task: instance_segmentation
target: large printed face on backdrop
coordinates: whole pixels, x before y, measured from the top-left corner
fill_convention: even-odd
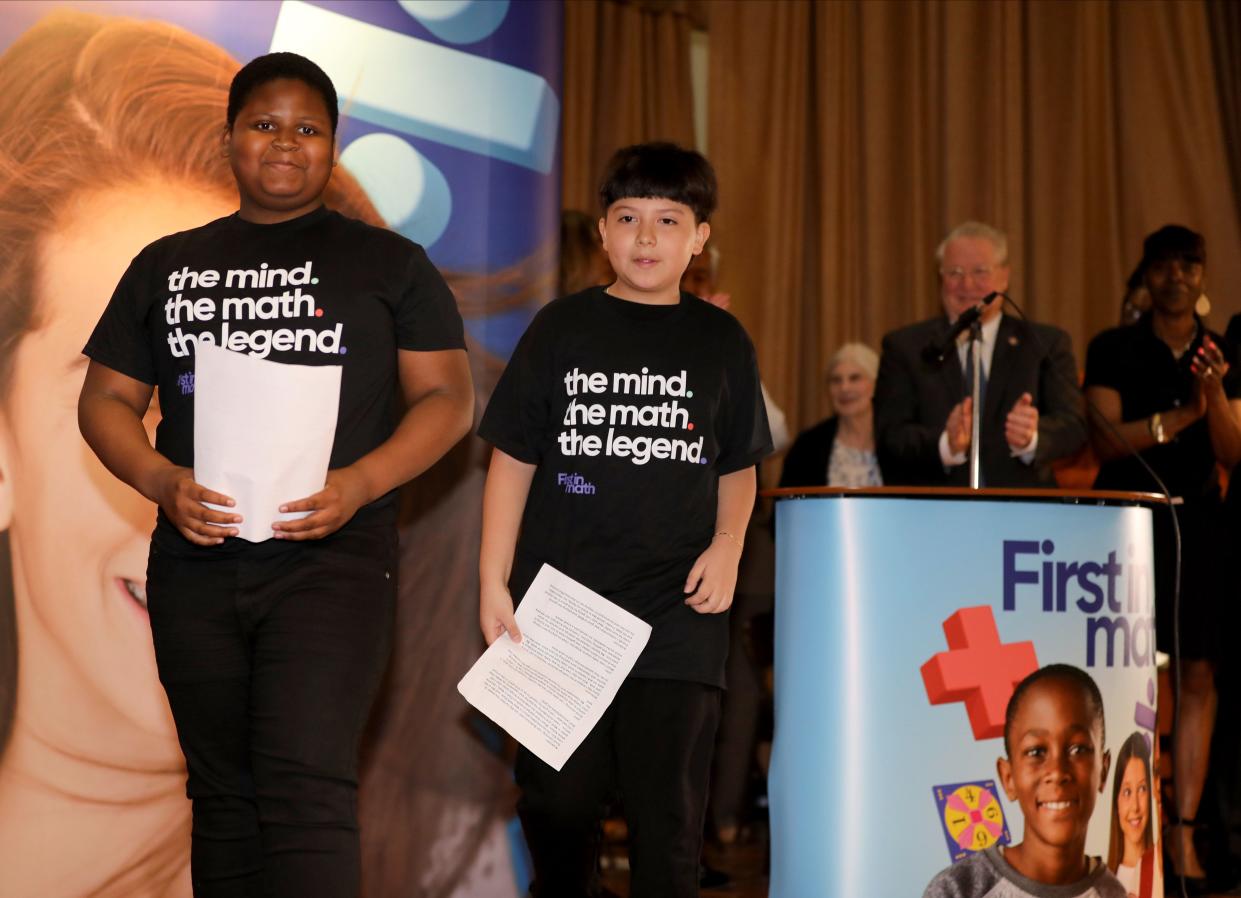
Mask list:
[[[276,50],[297,50],[325,66],[347,104],[338,135],[343,161],[393,229],[427,246],[438,266],[482,273],[524,261],[555,228],[554,175],[559,106],[545,60],[559,57],[559,29],[547,29],[543,6],[469,2],[442,9],[411,3],[339,3],[331,9],[299,0],[269,0],[241,5],[170,4],[125,0],[88,9],[119,16],[85,23],[108,34],[91,52],[129,54],[147,39],[126,29],[127,16],[164,20],[191,30],[243,60]],[[23,628],[48,645],[22,643],[19,656],[27,667],[44,657],[69,658],[109,699],[152,727],[166,728],[166,712],[152,662],[142,597],[147,541],[155,509],[105,471],[78,436],[74,408],[84,369],[80,350],[128,261],[148,242],[236,210],[237,193],[216,197],[162,182],[94,197],[74,196],[58,221],[45,227],[38,320],[16,349],[14,381],[0,414],[0,524],[10,518]],[[308,149],[320,139],[302,130],[295,156],[315,155],[315,166],[282,172],[239,164],[252,193],[316,196],[333,154]],[[466,322],[483,348],[507,355],[531,314],[520,310]],[[326,113],[321,97],[258,90],[246,105],[303,121]],[[100,65],[89,87],[141,96],[131,59],[118,57]],[[33,29],[53,5],[31,3],[0,19],[0,51]],[[216,48],[186,47],[162,77],[201,83]],[[22,690],[40,689],[50,708],[61,706],[54,682],[22,672]],[[197,171],[205,162],[190,157],[156,160],[154,169]],[[270,146],[274,120],[256,125],[255,163]],[[223,91],[219,118],[211,121],[212,137],[223,132]],[[62,28],[68,47],[85,25]],[[238,153],[251,145],[238,134]],[[9,491],[17,507],[8,515]]]
[[[244,3],[182,4],[148,0],[35,0],[6,5],[0,26],[0,72],[9,84],[29,82],[39,102],[0,104],[0,137],[26,152],[31,134],[73,138],[60,155],[35,152],[10,160],[31,183],[39,285],[17,298],[38,312],[26,333],[5,348],[6,378],[0,404],[0,526],[7,524],[14,572],[11,594],[0,583],[0,603],[15,603],[18,633],[0,627],[0,656],[17,648],[17,702],[6,703],[7,672],[0,668],[0,733],[13,726],[0,760],[0,815],[38,833],[55,826],[54,862],[0,838],[0,880],[31,884],[21,894],[69,894],[55,885],[68,871],[93,884],[75,894],[188,895],[188,803],[184,801],[181,755],[155,668],[144,604],[145,566],[155,508],[105,470],[79,436],[74,412],[86,364],[80,351],[130,259],[149,242],[236,211],[239,196],[222,157],[226,88],[237,61],[274,51],[296,51],[318,62],[333,80],[344,104],[337,141],[350,176],[328,201],[347,215],[384,223],[423,246],[444,273],[458,272],[475,364],[508,355],[545,293],[558,210],[560,4],[479,0],[456,3],[254,0]],[[371,764],[369,789],[385,798],[360,810],[372,831],[408,833],[408,866],[368,863],[367,878],[379,894],[419,887],[448,893],[493,814],[491,761],[470,732],[412,724],[402,712],[381,732],[372,758],[387,757],[389,743],[412,748],[417,765]],[[432,714],[458,698],[451,680],[418,661],[393,666],[394,704],[411,694]],[[463,643],[441,614],[404,639],[452,667]],[[479,774],[447,791],[422,786],[427,763]],[[453,565],[439,565],[415,589],[470,579]],[[81,194],[74,185],[129,178],[133,186]],[[24,245],[5,242],[0,263],[24,259]],[[494,789],[508,788],[498,766]]]
[[[1,417],[5,479],[12,489],[13,512],[10,530],[17,606],[22,638],[22,679],[31,690],[46,689],[49,707],[54,707],[64,680],[46,673],[62,663],[71,665],[100,701],[147,731],[170,737],[143,746],[179,758],[163,693],[155,672],[145,601],[146,558],[155,507],[108,472],[78,434],[75,408],[87,365],[81,349],[131,258],[154,239],[230,213],[235,207],[233,199],[162,181],[137,183],[77,197],[43,239],[38,255],[34,326],[17,347],[12,382]],[[159,416],[155,408],[144,419],[152,437]],[[94,745],[89,733],[74,732],[74,738]]]

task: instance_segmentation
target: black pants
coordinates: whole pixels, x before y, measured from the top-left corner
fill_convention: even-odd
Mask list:
[[[516,779],[523,792],[517,806],[534,865],[535,880],[531,893],[539,898],[581,898],[595,893],[599,824],[609,796],[619,790],[629,833],[630,865],[630,895],[636,898],[698,896],[699,865],[712,748],[719,715],[720,689],[702,684],[667,680],[631,679],[625,682],[601,720],[559,773],[522,748],[516,762]]]
[[[360,887],[360,852],[356,807],[359,738],[389,655],[395,600],[395,534],[388,528],[340,532],[322,543],[268,542],[249,546],[239,555],[200,559],[173,557],[153,546],[148,566],[148,599],[158,670],[172,709],[180,744],[186,758],[193,815],[191,869],[196,898],[252,898],[256,896],[354,898]]]

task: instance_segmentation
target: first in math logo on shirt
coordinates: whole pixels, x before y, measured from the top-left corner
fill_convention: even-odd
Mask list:
[[[994,780],[984,780],[935,786],[933,790],[940,822],[943,827],[951,860],[955,862],[997,844],[1011,844],[1011,836]]]

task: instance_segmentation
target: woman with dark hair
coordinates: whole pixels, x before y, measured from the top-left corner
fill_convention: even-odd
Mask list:
[[[1085,391],[1092,406],[1091,434],[1101,465],[1094,488],[1163,492],[1140,462],[1147,462],[1173,495],[1184,500],[1174,511],[1180,530],[1181,564],[1179,585],[1175,579],[1176,545],[1170,511],[1159,509],[1154,514],[1156,625],[1160,650],[1176,655],[1180,705],[1172,752],[1176,801],[1169,814],[1176,823],[1169,840],[1171,862],[1189,890],[1205,888],[1205,874],[1194,848],[1193,831],[1205,780],[1217,701],[1215,667],[1221,649],[1218,616],[1233,592],[1227,570],[1218,464],[1230,469],[1241,460],[1241,427],[1238,423],[1237,387],[1222,351],[1223,338],[1208,331],[1195,308],[1205,289],[1206,254],[1204,237],[1187,228],[1169,224],[1145,238],[1139,271],[1151,298],[1151,309],[1134,325],[1109,329],[1091,340],[1086,360]],[[1179,618],[1174,597],[1179,587]]]
[[[7,525],[8,551],[0,551],[0,890],[15,895],[188,896],[189,826],[184,764],[155,667],[147,616],[145,564],[156,507],[112,478],[78,436],[73,411],[86,365],[80,351],[125,266],[150,240],[230,214],[237,208],[236,184],[220,148],[229,84],[239,64],[214,44],[167,24],[60,11],[43,18],[0,56],[0,236],[0,526]],[[472,609],[438,600],[443,592],[475,590],[472,550],[460,546],[479,524],[459,509],[476,509],[482,481],[480,454],[463,445],[408,494],[402,510],[403,532],[414,551],[402,553],[397,648],[367,740],[360,808],[367,896],[392,896],[450,889],[472,862],[480,838],[512,804],[508,772],[459,721],[463,705],[454,688],[457,673],[477,654]],[[502,275],[452,278],[466,314],[486,314],[550,290],[551,255],[541,255]],[[338,166],[323,191],[324,205],[376,226],[384,223],[353,177]],[[496,360],[479,351],[471,356],[480,386],[499,374]],[[153,402],[145,418],[151,434],[161,415]]]
[[[609,260],[603,249],[599,233],[597,219],[582,211],[569,209],[562,211],[560,221],[559,266],[557,296],[571,295],[591,287],[608,285],[614,278]]]
[[[1123,743],[1115,761],[1110,835],[1107,864],[1132,898],[1152,898],[1163,895],[1162,871],[1158,852],[1154,850],[1154,827],[1155,811],[1150,749],[1146,735],[1135,731]]]

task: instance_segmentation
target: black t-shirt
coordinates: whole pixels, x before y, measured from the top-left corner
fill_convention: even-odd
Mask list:
[[[1149,313],[1133,325],[1117,327],[1098,334],[1088,346],[1084,387],[1098,386],[1110,388],[1120,393],[1123,422],[1141,420],[1193,401],[1194,377],[1190,365],[1207,332],[1218,345],[1223,346],[1223,339],[1199,325],[1197,335],[1178,361],[1168,346],[1154,333]],[[1151,446],[1140,454],[1162,478],[1172,495],[1183,497],[1188,502],[1219,500],[1219,481],[1205,416],[1174,436],[1167,444]],[[1157,485],[1135,457],[1123,457],[1103,463],[1095,482],[1096,489],[1133,490],[1159,492]],[[1230,398],[1238,395],[1236,379],[1230,375],[1225,381],[1225,389]]]
[[[198,228],[161,238],[141,251],[122,278],[83,352],[93,361],[157,388],[162,416],[156,435],[156,449],[176,465],[194,466],[194,360],[197,339],[281,363],[342,366],[340,403],[330,468],[347,466],[385,441],[393,433],[399,384],[397,350],[429,351],[464,348],[463,326],[451,292],[421,247],[396,234],[321,207],[296,219],[269,225],[250,223],[235,214]],[[208,549],[192,546],[161,514],[154,538],[161,549],[180,553],[240,551],[241,539]],[[395,503],[391,493],[359,511],[355,523],[394,519]]]
[[[653,635],[634,669],[633,676],[686,680],[722,686],[728,635],[727,615],[699,614],[684,604],[683,586],[694,561],[709,545],[715,529],[718,477],[753,466],[772,450],[752,343],[734,317],[684,292],[676,305],[645,305],[614,298],[599,287],[552,302],[540,311],[521,340],[495,390],[481,424],[480,435],[513,458],[536,466],[519,536],[510,587],[518,601],[543,563],[548,563],[653,625]]]

